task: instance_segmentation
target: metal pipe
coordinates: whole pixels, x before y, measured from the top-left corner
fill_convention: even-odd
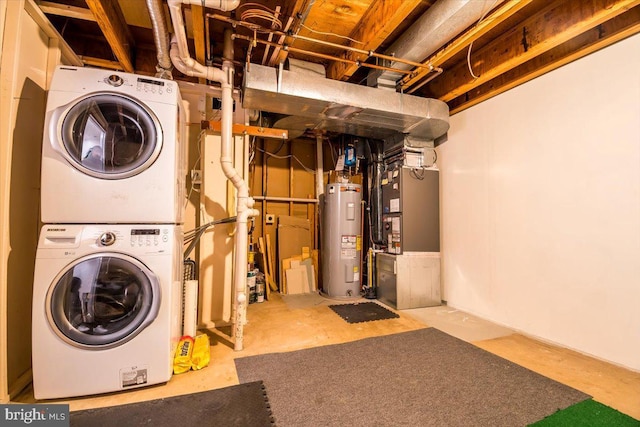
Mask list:
[[[172,80],[172,64],[169,53],[169,35],[163,11],[163,4],[161,0],[146,0],[147,7],[152,25],[153,35],[157,53],[158,64],[156,66],[156,77]]]
[[[327,46],[349,51],[389,61],[401,63],[409,66],[421,68],[428,68],[430,65],[390,55],[382,54],[369,50],[366,50],[322,40],[296,34],[289,34],[285,32],[276,30],[268,29],[257,24],[240,21],[218,14],[206,14],[207,18],[211,18],[229,23],[234,26],[241,26],[262,33],[266,33],[278,35],[282,37],[289,37]],[[273,44],[264,43],[271,46],[283,47],[280,44]],[[287,50],[294,51],[293,48],[289,46]],[[247,39],[253,41],[253,37]],[[266,42],[261,40],[256,40],[259,42]],[[237,37],[243,38],[247,36]],[[358,61],[352,61],[355,63]],[[333,59],[334,57],[328,58]]]
[[[287,51],[305,54],[311,56],[330,60],[337,61],[384,71],[389,71],[404,74],[413,74],[413,71],[409,70],[401,70],[384,66],[362,62],[320,53],[305,50],[289,46],[285,46],[283,49]],[[271,46],[279,46],[277,43],[269,42],[265,40],[255,39],[251,37],[235,34],[233,39],[239,39],[251,42],[258,41],[256,42]],[[429,68],[429,65],[420,64],[420,67]]]

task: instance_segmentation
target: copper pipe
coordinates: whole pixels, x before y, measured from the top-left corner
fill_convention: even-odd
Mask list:
[[[413,93],[428,83],[443,72],[443,69],[439,67],[433,67],[431,71],[432,71],[436,73],[430,76],[429,76],[423,80],[418,84],[410,88],[407,92],[407,93],[411,94]],[[399,86],[403,87],[402,81]]]
[[[430,65],[403,59],[388,55],[381,54],[349,46],[345,46],[334,43],[295,34],[290,34],[280,31],[267,29],[259,25],[237,20],[218,14],[206,14],[207,18],[211,18],[229,23],[234,26],[241,26],[257,32],[274,34],[283,37],[289,37],[306,41],[349,51],[386,60],[393,62],[397,62],[413,66],[419,68],[430,68]],[[400,73],[400,70],[391,68],[384,68],[386,70]],[[407,75],[412,73],[403,73]],[[293,51],[291,47],[289,51]],[[358,64],[354,60],[353,63]]]
[[[372,64],[347,59],[334,56],[305,50],[288,46],[283,47],[283,49],[288,51],[305,54],[311,56],[317,57],[334,61],[338,61],[356,65],[359,66],[363,66],[379,70],[395,72],[403,74],[412,74],[414,71],[407,70],[403,70]],[[265,41],[265,40],[256,39],[246,36],[235,34],[234,38],[248,41],[252,43],[255,41],[270,46],[279,46],[277,43]]]

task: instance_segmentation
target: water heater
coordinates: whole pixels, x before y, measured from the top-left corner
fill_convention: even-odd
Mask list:
[[[361,230],[361,204],[362,196],[360,184],[344,183],[331,183],[326,186],[323,212],[322,271],[322,292],[328,297],[342,299],[359,298],[361,287],[360,277],[362,241]]]

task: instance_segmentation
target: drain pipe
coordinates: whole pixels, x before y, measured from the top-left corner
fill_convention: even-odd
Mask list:
[[[201,77],[220,83],[222,92],[221,149],[220,163],[226,177],[231,181],[237,191],[236,227],[235,238],[234,281],[235,308],[232,337],[234,338],[234,348],[237,352],[243,349],[243,329],[246,322],[246,309],[247,305],[246,290],[248,239],[248,231],[247,226],[248,218],[259,215],[259,211],[253,209],[254,201],[249,195],[248,186],[233,166],[232,153],[233,136],[232,132],[233,118],[233,99],[232,94],[234,77],[232,39],[230,30],[225,30],[224,45],[224,55],[222,69],[205,66],[192,59],[188,53],[184,22],[181,9],[181,3],[188,3],[202,5],[202,0],[167,0],[175,32],[171,46],[171,58],[173,63],[179,71],[190,76]],[[205,6],[222,10],[234,10],[239,4],[240,0],[205,0]]]
[[[169,35],[163,11],[163,5],[162,0],[146,0],[147,7],[152,25],[153,32],[157,55],[158,64],[156,66],[156,73],[155,77],[172,80],[172,64],[169,55]]]
[[[220,162],[225,175],[232,183],[237,190],[237,216],[235,238],[236,249],[235,256],[234,290],[236,298],[235,324],[232,335],[234,339],[234,349],[238,351],[243,349],[243,329],[246,322],[247,299],[246,294],[246,286],[248,255],[248,218],[259,215],[259,210],[253,209],[254,201],[249,195],[249,190],[247,184],[233,166],[232,157],[233,100],[232,96],[234,77],[232,32],[228,28],[224,32],[224,44],[222,72],[227,76],[226,80],[221,82],[222,96],[222,114],[221,123],[222,145]]]

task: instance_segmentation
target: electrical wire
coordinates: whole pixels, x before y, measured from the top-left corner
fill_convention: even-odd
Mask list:
[[[184,233],[184,243],[189,245],[184,252],[184,259],[187,259],[206,230],[216,225],[226,223],[232,223],[237,221],[237,216],[225,218],[218,220],[212,221],[208,223],[195,228]]]
[[[424,180],[426,172],[425,173],[425,168],[411,168],[410,171],[410,176],[418,180]],[[417,171],[421,171],[421,175],[420,173],[419,175]]]
[[[301,23],[300,25],[303,29],[304,28],[313,33],[318,34],[329,36],[332,36],[348,40],[358,44],[364,44],[364,43],[355,39],[349,37],[334,33],[330,32],[326,32],[315,30]]]
[[[273,153],[267,151],[258,147],[256,147],[257,150],[267,155],[268,156],[273,157],[279,159],[287,159],[292,158],[297,161],[300,166],[307,172],[313,174],[317,173],[316,172],[315,170],[309,168],[303,164],[301,160],[300,160],[294,155],[290,155],[280,156]]]
[[[469,71],[471,75],[474,79],[478,79],[479,77],[474,74],[471,63],[471,52],[473,44],[473,40],[469,46],[467,56],[467,63]],[[494,1],[489,9],[488,9],[484,12],[483,13],[480,18],[476,24],[476,26],[481,23],[490,10],[491,11],[497,2],[497,0],[494,0]]]

